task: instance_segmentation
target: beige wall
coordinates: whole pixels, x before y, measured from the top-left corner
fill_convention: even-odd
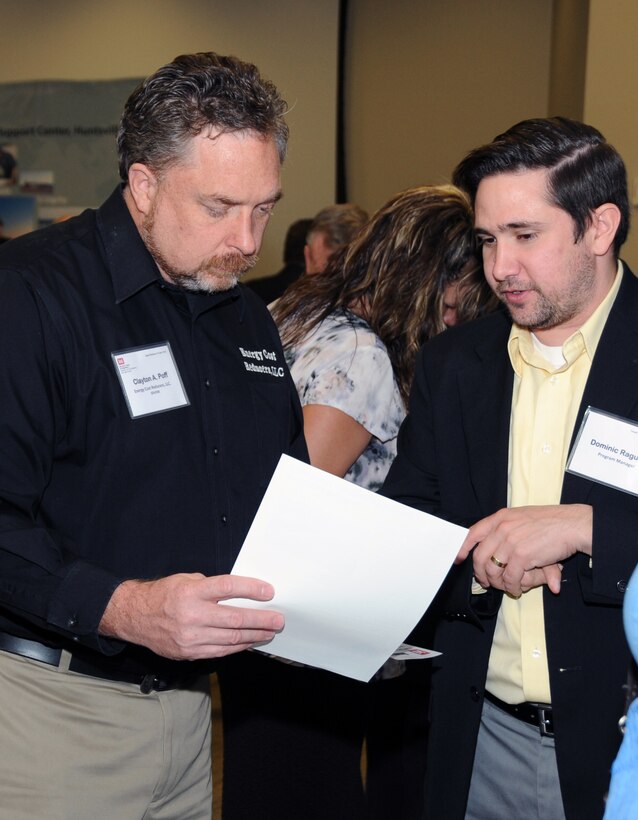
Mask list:
[[[469,150],[521,118],[547,115],[551,96],[556,106],[557,88],[568,105],[570,83],[555,73],[567,64],[552,38],[552,22],[587,4],[585,0],[357,0],[350,0],[346,101],[348,110],[346,121],[350,199],[373,211],[396,191],[415,184],[446,181],[455,163]],[[256,274],[267,274],[279,266],[283,236],[289,223],[334,201],[336,63],[338,0],[109,0],[26,0],[1,2],[3,31],[0,67],[2,81],[110,78],[145,75],[180,52],[213,49],[250,59],[278,85],[290,103],[291,145],[284,172],[285,197],[272,220]],[[633,100],[638,70],[634,55],[638,16],[636,0],[588,0],[590,5],[584,89],[584,118],[600,128],[615,143],[627,161],[632,194],[638,191],[638,112]],[[578,59],[571,59],[575,105],[580,105],[584,86],[578,82]],[[638,269],[638,240],[634,234],[626,247],[624,256]],[[554,77],[550,84],[553,43]],[[571,42],[565,34],[561,47]]]
[[[638,32],[638,2],[631,0],[428,0],[350,0],[347,76],[347,161],[350,199],[373,211],[395,192],[411,185],[447,181],[454,166],[466,151],[482,143],[522,118],[560,114],[581,118],[599,128],[618,149],[627,163],[630,194],[638,203],[638,108],[634,100],[638,79],[635,45]],[[638,230],[633,230],[622,255],[638,272]]]
[[[277,208],[268,231],[256,273],[267,274],[280,268],[283,239],[287,226],[296,219],[312,215],[323,206],[334,201],[335,159],[335,107],[337,64],[338,0],[171,0],[25,0],[0,2],[2,10],[2,47],[0,51],[0,76],[3,82],[45,79],[99,79],[145,76],[180,53],[204,50],[232,53],[257,64],[262,72],[276,83],[290,105],[291,140],[283,177],[285,196]]]
[[[351,80],[348,90],[347,146],[350,175],[349,199],[374,210],[396,191],[413,185],[447,181],[453,168],[465,153],[523,118],[547,115],[552,15],[552,0],[394,0],[351,0],[348,72]]]
[[[638,198],[638,108],[636,104],[636,91],[638,87],[638,65],[636,61],[636,43],[638,35],[638,4],[633,0],[590,0],[590,13],[586,78],[584,119],[601,130],[620,152],[624,159],[627,167],[631,198]],[[621,253],[622,257],[638,272],[638,228],[634,227]],[[632,218],[635,222],[638,217],[636,208],[632,208]]]
[[[550,66],[550,81],[548,107],[548,116],[563,116],[578,120],[583,120],[585,85],[585,72],[587,60],[587,42],[589,18],[589,0],[554,0],[553,5],[552,34],[552,44]]]

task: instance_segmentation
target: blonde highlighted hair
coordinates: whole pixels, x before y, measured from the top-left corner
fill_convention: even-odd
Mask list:
[[[451,185],[415,187],[397,194],[378,210],[352,240],[332,257],[325,272],[314,276],[303,276],[289,288],[277,303],[273,312],[285,346],[295,346],[320,322],[337,309],[350,309],[362,316],[386,346],[403,400],[407,402],[418,348],[423,341],[444,329],[442,318],[443,292],[447,284],[460,281],[459,320],[464,321],[477,315],[491,302],[489,289],[484,281],[476,251],[471,204],[465,193]]]

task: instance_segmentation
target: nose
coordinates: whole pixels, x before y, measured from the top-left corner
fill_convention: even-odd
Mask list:
[[[245,212],[243,209],[235,216],[228,239],[228,244],[234,249],[247,256],[255,254],[258,250],[259,241],[253,220],[252,210],[247,208]]]
[[[503,281],[509,277],[516,275],[518,271],[518,266],[514,249],[510,243],[505,239],[490,246],[484,246],[484,264],[486,271],[489,270],[493,278],[497,281]]]
[[[446,327],[451,327],[457,324],[457,310],[456,306],[445,306],[443,311],[442,320]]]

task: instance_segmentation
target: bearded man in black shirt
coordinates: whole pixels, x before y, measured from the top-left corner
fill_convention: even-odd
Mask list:
[[[274,591],[266,581],[228,576],[281,452],[306,458],[297,396],[285,366],[277,333],[262,302],[236,281],[254,264],[269,217],[280,195],[280,168],[286,148],[285,102],[255,68],[234,58],[209,53],[180,56],[142,83],[127,101],[118,135],[121,185],[99,209],[6,244],[0,256],[0,730],[0,818],[66,817],[207,818],[211,815],[210,708],[205,662],[269,639],[284,623],[275,611],[219,605],[226,597],[269,601]]]

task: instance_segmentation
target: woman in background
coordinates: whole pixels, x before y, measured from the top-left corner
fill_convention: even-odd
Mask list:
[[[286,357],[303,406],[305,434],[312,464],[374,491],[380,487],[396,453],[396,436],[405,411],[416,358],[421,342],[444,329],[445,294],[450,298],[451,288],[461,289],[461,298],[454,297],[454,311],[446,310],[450,323],[476,315],[489,298],[474,251],[472,216],[465,195],[451,186],[425,186],[401,192],[380,209],[349,245],[338,252],[322,276],[302,278],[275,304],[273,315],[280,329]]]
[[[418,349],[425,340],[444,329],[444,311],[449,324],[475,317],[493,303],[475,254],[472,213],[466,195],[452,186],[424,186],[399,193],[377,212],[349,245],[337,252],[322,275],[298,279],[277,302],[273,312],[283,340],[286,357],[303,406],[305,432],[311,464],[373,491],[380,487],[396,454],[397,433],[404,417]],[[220,674],[224,727],[225,758],[232,776],[224,780],[223,807],[225,820],[321,818],[410,818],[419,816],[424,764],[428,671],[424,664],[407,670],[391,659],[367,685],[325,671],[286,664],[257,653],[243,653],[223,664]],[[361,776],[361,748],[366,736],[367,778],[365,792]]]

